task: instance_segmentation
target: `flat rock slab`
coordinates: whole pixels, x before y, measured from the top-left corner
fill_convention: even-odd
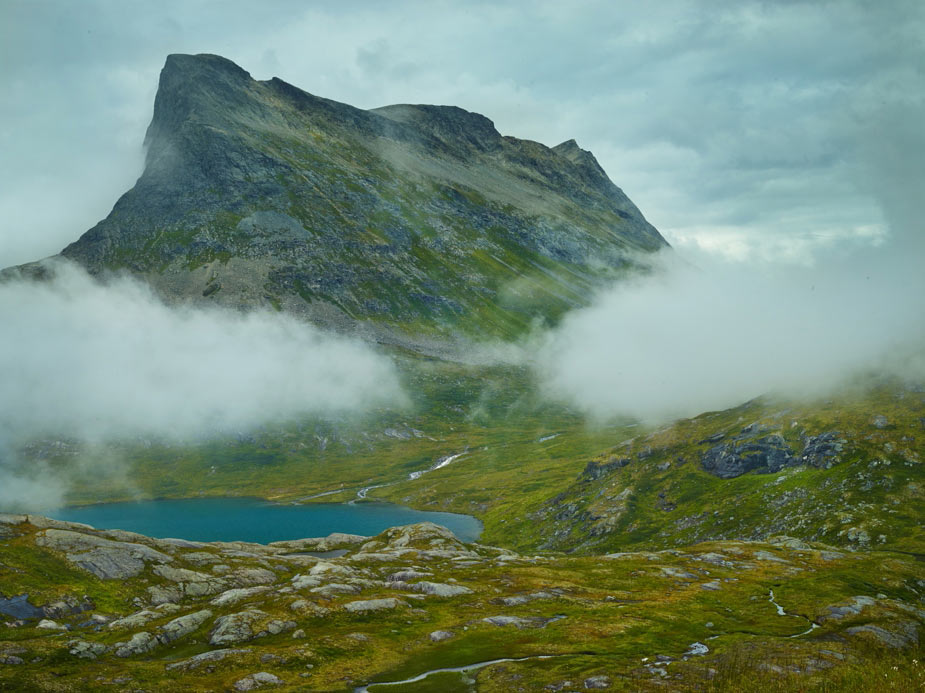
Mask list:
[[[142,544],[109,540],[98,536],[67,530],[51,528],[36,536],[35,543],[40,546],[64,552],[68,561],[89,572],[103,579],[124,579],[136,576],[144,569],[146,561],[161,564],[173,561],[173,557]]]
[[[167,671],[178,670],[193,670],[203,665],[220,661],[230,656],[249,653],[252,650],[246,649],[227,649],[222,649],[214,650],[197,655],[185,660],[168,664],[166,666]]]
[[[363,600],[346,603],[343,608],[350,613],[364,613],[394,609],[400,606],[407,606],[404,601],[394,598],[384,598],[382,599]]]

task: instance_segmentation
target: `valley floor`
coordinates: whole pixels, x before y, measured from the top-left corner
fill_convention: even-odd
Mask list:
[[[578,557],[521,555],[505,549],[461,542],[443,528],[427,523],[391,529],[373,538],[343,535],[270,544],[206,543],[158,539],[31,516],[0,515],[0,580],[4,594],[21,599],[0,601],[7,614],[0,626],[0,690],[59,691],[114,690],[206,691],[283,690],[356,691],[717,690],[920,690],[925,681],[920,640],[925,619],[919,596],[925,587],[920,559],[889,552],[851,552],[780,536],[767,542],[722,541],[671,550]],[[311,552],[346,549],[340,558],[318,558]]]

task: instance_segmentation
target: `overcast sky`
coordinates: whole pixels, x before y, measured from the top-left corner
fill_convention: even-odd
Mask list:
[[[572,137],[596,155],[609,174],[677,248],[706,250],[737,259],[773,258],[806,263],[836,243],[877,244],[889,233],[882,210],[881,167],[923,155],[920,135],[907,144],[896,133],[919,132],[925,111],[925,4],[917,0],[880,2],[592,2],[323,2],[251,1],[1,0],[0,19],[0,267],[53,254],[102,218],[141,172],[143,135],[151,114],[158,74],[167,54],[210,52],[228,56],[260,80],[276,76],[316,94],[368,108],[396,102],[452,104],[488,115],[502,133],[536,140],[551,146]],[[880,139],[892,140],[893,160],[884,163]]]

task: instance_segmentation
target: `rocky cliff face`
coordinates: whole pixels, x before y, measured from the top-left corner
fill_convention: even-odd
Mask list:
[[[146,169],[133,188],[120,198],[111,214],[61,253],[96,274],[125,269],[144,277],[168,300],[218,303],[238,307],[270,307],[285,310],[330,327],[367,330],[373,338],[517,335],[536,321],[554,321],[562,312],[585,302],[593,288],[630,270],[635,256],[667,245],[623,192],[610,181],[593,156],[571,140],[551,149],[538,143],[500,135],[488,118],[452,106],[398,105],[366,111],[308,94],[276,78],[261,83],[230,61],[214,55],[170,55],[163,69],[147,139]]]

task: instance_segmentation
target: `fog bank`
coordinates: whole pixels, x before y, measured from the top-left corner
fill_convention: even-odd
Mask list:
[[[538,354],[538,366],[549,394],[569,400],[595,417],[627,415],[654,422],[729,407],[768,392],[792,396],[817,395],[838,386],[845,378],[867,368],[900,369],[914,344],[925,344],[925,288],[919,278],[899,278],[875,261],[866,272],[852,262],[827,267],[749,266],[700,257],[697,266],[685,263],[669,251],[659,258],[653,274],[603,293],[590,307],[568,315],[558,329],[548,335]]]
[[[51,282],[14,281],[0,285],[0,319],[6,338],[0,341],[0,510],[29,497],[47,506],[60,496],[61,487],[36,467],[26,471],[13,450],[26,441],[40,436],[65,437],[91,442],[142,435],[184,440],[211,433],[241,430],[302,415],[354,413],[406,401],[392,361],[357,340],[331,335],[283,315],[189,308],[168,308],[138,282],[123,278],[104,287],[73,266],[62,264]]]

